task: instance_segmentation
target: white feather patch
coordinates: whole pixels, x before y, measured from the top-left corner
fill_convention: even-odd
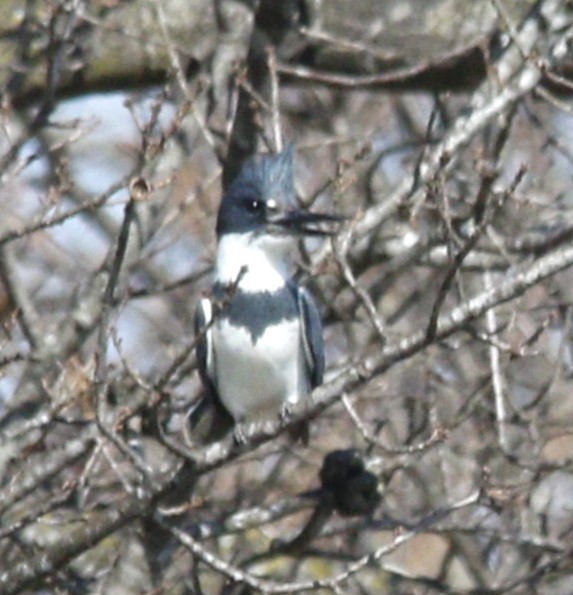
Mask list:
[[[292,238],[285,236],[257,235],[253,233],[243,233],[239,234],[226,234],[220,239],[218,247],[215,275],[215,280],[223,284],[235,284],[240,277],[239,285],[242,291],[249,292],[274,291],[283,287],[289,275],[290,254],[294,247]]]
[[[206,370],[208,375],[213,381],[215,380],[214,375],[215,371],[213,353],[212,328],[209,328],[206,332],[205,336],[206,348]],[[213,317],[213,311],[212,304],[209,298],[200,298],[198,306],[202,311],[206,326],[210,325]]]
[[[220,398],[235,420],[251,419],[279,413],[284,403],[296,403],[310,392],[310,387],[304,355],[301,345],[300,325],[298,319],[268,327],[254,345],[250,334],[245,328],[234,326],[224,319],[213,327],[213,340],[217,372],[217,386]]]

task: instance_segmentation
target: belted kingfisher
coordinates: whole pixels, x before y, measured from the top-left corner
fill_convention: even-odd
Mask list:
[[[313,213],[297,208],[293,176],[293,149],[289,149],[277,155],[257,157],[247,163],[225,193],[218,212],[216,228],[218,243],[212,296],[200,299],[196,312],[197,358],[200,375],[205,391],[205,398],[190,415],[192,429],[201,408],[208,404],[235,426],[236,433],[242,424],[286,414],[291,406],[307,398],[313,388],[323,383],[324,351],[321,319],[316,305],[310,294],[293,279],[292,264],[297,236],[332,236],[332,230],[321,229],[320,224],[331,224],[342,219],[333,215]],[[307,441],[307,428],[298,433]]]

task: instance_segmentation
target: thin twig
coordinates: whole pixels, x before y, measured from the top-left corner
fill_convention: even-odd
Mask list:
[[[103,297],[101,317],[98,338],[98,352],[96,361],[95,380],[97,388],[96,393],[96,421],[99,429],[105,436],[134,466],[139,472],[145,484],[149,487],[152,482],[153,470],[144,460],[125,444],[123,440],[118,436],[114,428],[110,427],[107,412],[107,401],[109,389],[109,370],[107,364],[107,352],[111,312],[115,298],[115,294],[127,249],[130,236],[130,229],[135,219],[137,202],[146,198],[148,189],[146,182],[141,178],[134,178],[130,184],[130,199],[125,208],[124,218],[114,250],[114,256],[110,266],[109,276]]]
[[[440,511],[421,521],[414,529],[398,535],[390,543],[380,547],[349,564],[346,570],[328,578],[296,582],[279,582],[260,578],[251,573],[245,571],[213,554],[187,533],[169,525],[160,518],[155,519],[164,528],[172,534],[177,541],[206,564],[232,581],[246,585],[268,595],[292,593],[322,589],[334,589],[340,586],[351,577],[370,565],[379,561],[405,543],[409,541],[422,532],[428,530],[434,522],[454,512],[478,503],[480,492],[474,492],[469,496]]]
[[[381,341],[381,345],[385,344],[387,340],[384,321],[377,311],[372,299],[366,290],[359,285],[350,267],[347,256],[353,235],[353,224],[351,227],[334,242],[334,255],[346,282],[363,306],[371,322]]]
[[[428,340],[432,341],[435,335],[440,311],[444,301],[454,279],[464,260],[473,249],[484,232],[490,224],[497,209],[488,207],[489,193],[495,177],[492,171],[491,175],[484,175],[475,206],[474,222],[476,226],[464,244],[455,256],[445,275],[438,292],[431,314],[427,330]],[[521,167],[510,185],[500,196],[499,206],[505,203],[506,199],[511,196],[523,178],[526,170]]]
[[[446,429],[436,428],[428,439],[416,444],[400,447],[390,447],[382,443],[380,439],[368,429],[366,425],[359,415],[347,394],[343,393],[341,397],[342,402],[349,415],[365,441],[369,444],[381,450],[384,455],[408,455],[423,452],[443,442],[447,437],[448,433]]]
[[[275,152],[280,153],[283,147],[282,133],[280,119],[279,92],[279,84],[277,72],[277,62],[275,49],[270,45],[267,49],[267,63],[270,76],[271,90],[271,100],[272,126],[275,148]]]
[[[490,344],[488,351],[489,355],[496,416],[499,443],[503,452],[508,452],[507,421],[507,413],[505,401],[505,389],[501,365],[499,348],[495,344]],[[486,327],[489,335],[494,336],[497,328],[497,317],[495,308],[492,308],[486,312]],[[487,291],[491,290],[493,286],[492,276],[489,271],[485,271],[484,276],[484,286]]]

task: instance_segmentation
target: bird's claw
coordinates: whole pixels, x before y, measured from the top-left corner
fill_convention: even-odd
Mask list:
[[[293,414],[293,407],[291,403],[285,402],[282,406],[279,413],[279,418],[282,425],[286,425],[290,420]]]
[[[235,424],[233,432],[233,440],[237,446],[241,446],[245,445],[248,441],[248,437],[247,426],[244,422],[239,422]]]

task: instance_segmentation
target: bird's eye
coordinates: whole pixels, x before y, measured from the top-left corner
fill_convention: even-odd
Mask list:
[[[257,213],[261,211],[264,205],[263,201],[256,199],[252,199],[247,201],[246,206],[248,211],[252,213]]]

